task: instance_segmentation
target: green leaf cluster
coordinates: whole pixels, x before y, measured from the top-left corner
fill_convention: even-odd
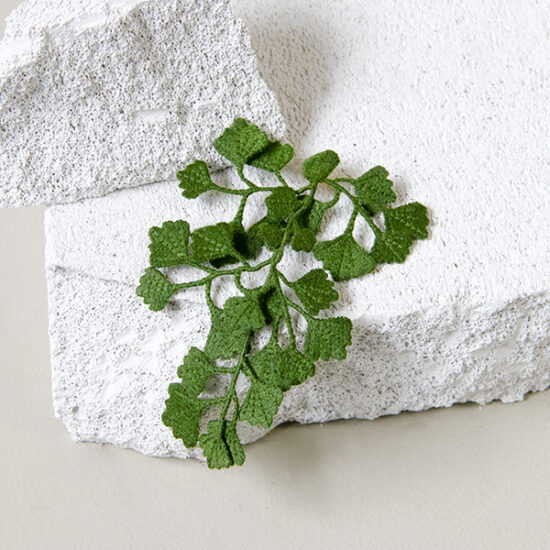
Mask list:
[[[194,229],[184,220],[170,221],[149,230],[150,265],[141,278],[136,292],[153,311],[163,310],[174,294],[191,287],[203,287],[211,316],[211,326],[204,348],[191,347],[177,372],[180,381],[170,384],[162,421],[187,448],[199,445],[211,468],[225,468],[243,463],[246,457],[237,431],[240,421],[270,429],[274,422],[285,393],[315,375],[316,361],[343,360],[352,341],[352,322],[345,317],[331,316],[328,311],[339,298],[335,283],[372,273],[380,263],[403,263],[414,240],[427,238],[428,218],[426,208],[418,202],[392,207],[396,197],[388,172],[378,165],[355,179],[331,176],[341,161],[336,153],[330,150],[311,156],[303,162],[302,171],[307,183],[298,189],[289,186],[281,172],[295,156],[291,145],[273,141],[257,126],[238,118],[214,143],[217,152],[234,164],[242,182],[240,188],[228,188],[214,182],[206,164],[198,159],[178,173],[182,195],[193,200],[206,191],[240,196],[241,201],[233,220]],[[288,247],[303,253],[311,253],[322,264],[293,281],[288,280],[279,267]],[[331,240],[319,240],[325,215],[342,198],[349,202],[349,222],[342,234]],[[243,224],[243,215],[249,198],[256,193],[262,194],[267,215],[246,229]],[[235,294],[220,307],[214,304],[211,294],[212,283],[220,277],[234,281]],[[169,278],[168,268],[184,265],[202,274],[192,282],[176,283]],[[354,238],[355,223],[361,217],[374,234],[374,245],[368,250]],[[246,165],[276,175],[276,186],[258,185],[247,178]],[[263,282],[254,288],[246,288],[240,280],[243,275],[261,271],[266,274]],[[207,389],[211,377],[225,380],[223,395],[210,395]],[[314,198],[319,185],[332,188],[333,198],[326,203]],[[297,321],[300,315],[308,325],[302,345],[296,335]],[[262,330],[269,335],[268,344],[257,346],[258,335]],[[270,253],[265,261],[257,259],[262,248]],[[243,395],[236,387],[246,388]]]

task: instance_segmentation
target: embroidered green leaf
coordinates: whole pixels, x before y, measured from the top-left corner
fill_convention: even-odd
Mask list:
[[[281,245],[284,235],[285,230],[284,226],[279,223],[272,222],[266,219],[262,219],[250,228],[250,233],[253,239],[257,240],[261,245],[265,245],[268,249],[273,251]]]
[[[351,343],[351,338],[352,322],[347,318],[341,317],[326,319],[313,319],[308,322],[308,326],[304,348],[306,356],[315,361],[320,358],[326,361],[332,358],[341,360],[346,358],[346,349]]]
[[[361,247],[350,234],[345,234],[330,241],[324,241],[317,243],[314,249],[314,254],[317,259],[323,263],[323,267],[330,272],[335,281],[341,281],[362,276],[371,272],[375,269],[377,263],[374,257]]]
[[[239,438],[236,431],[236,423],[232,422],[226,422],[225,427],[225,439],[231,458],[233,465],[242,465],[245,461],[245,455],[243,447]]]
[[[163,423],[172,429],[174,437],[182,440],[185,446],[190,447],[194,447],[197,443],[199,435],[199,425],[203,410],[203,402],[194,396],[188,394],[185,387],[179,383],[174,383],[169,385],[168,392],[170,397],[165,402],[166,409],[162,416]]]
[[[270,143],[266,133],[260,130],[256,125],[250,124],[242,118],[236,118],[232,126],[226,129],[222,135],[214,141],[214,146],[218,153],[227,159],[237,167],[241,171],[247,161],[265,149]]]
[[[199,228],[190,234],[189,224],[183,220],[167,222],[150,230],[150,267],[145,272],[136,291],[153,310],[161,310],[176,291],[203,286],[212,321],[204,350],[191,346],[178,370],[182,382],[169,385],[163,421],[188,448],[200,444],[210,468],[225,468],[245,462],[244,450],[237,433],[237,426],[240,421],[269,429],[287,390],[315,375],[315,360],[345,359],[351,340],[352,322],[344,317],[315,318],[323,310],[328,310],[338,297],[333,281],[342,281],[372,272],[378,263],[403,262],[415,239],[426,239],[428,220],[426,208],[418,203],[389,208],[396,198],[387,170],[378,165],[356,179],[330,176],[339,164],[338,154],[329,150],[306,159],[301,169],[308,183],[295,189],[288,185],[280,172],[294,157],[293,147],[269,140],[264,131],[242,119],[236,120],[215,142],[216,150],[235,165],[241,181],[241,187],[224,187],[213,183],[207,165],[197,160],[178,174],[184,197],[195,198],[207,191],[241,197],[239,206],[231,222],[212,221],[212,225]],[[347,203],[349,217],[344,234],[336,238],[319,242],[319,236],[326,214],[338,203],[338,212]],[[324,267],[311,270],[292,283],[282,273],[280,263],[285,259],[285,270],[293,261],[302,264],[310,252]],[[268,215],[250,226],[245,226],[248,199],[261,192]],[[176,284],[158,269],[180,265],[200,273],[194,281]],[[374,244],[370,253],[353,238],[356,221],[361,217],[374,235]],[[245,164],[273,173],[277,176],[259,185],[246,178],[242,170]],[[220,285],[234,292],[220,309],[214,303],[214,296],[221,290]],[[334,195],[328,203],[315,199],[317,190],[329,186]],[[384,231],[372,217],[379,212],[384,214]],[[205,429],[200,419],[206,410],[211,418]],[[304,339],[297,317],[308,322]],[[211,397],[206,390],[210,377],[215,377]],[[290,249],[301,253],[288,256]]]
[[[298,251],[311,252],[315,246],[316,240],[316,234],[311,228],[307,227],[301,227],[296,224],[296,228],[291,241],[291,245],[294,251]]]
[[[205,347],[206,354],[213,359],[221,358],[230,359],[240,354],[252,331],[261,329],[267,324],[258,299],[253,297],[231,297],[225,303],[223,309],[216,309],[212,316],[212,326]]]
[[[316,236],[320,232],[321,228],[322,221],[326,212],[333,206],[329,203],[316,200],[313,200],[311,207],[304,215],[304,225],[307,225],[313,232]]]
[[[332,281],[328,280],[326,272],[322,269],[314,269],[293,283],[292,287],[299,299],[305,307],[311,314],[316,315],[322,310],[330,307],[331,303],[338,299],[338,294],[334,289]]]
[[[333,171],[338,165],[340,161],[338,156],[334,151],[328,150],[312,156],[307,159],[303,164],[302,170],[305,177],[312,183],[317,183],[325,180]]]
[[[140,279],[140,284],[136,290],[136,294],[144,299],[145,304],[148,304],[152,311],[159,311],[163,309],[172,295],[179,290],[179,285],[170,282],[161,272],[151,266],[145,270],[145,274]]]
[[[205,353],[197,348],[192,347],[184,359],[183,365],[178,368],[178,375],[182,380],[182,384],[187,394],[196,397],[205,390],[205,384],[215,371],[213,366]]]
[[[288,390],[292,386],[301,384],[315,373],[315,365],[306,357],[292,344],[282,350],[277,343],[271,341],[269,344],[250,357],[250,364],[257,379],[266,385],[272,387],[279,387],[283,392]]]
[[[293,345],[290,345],[282,351],[282,356],[281,361],[278,367],[280,383],[280,387],[283,391],[287,391],[291,387],[295,385],[300,385],[315,374],[315,365]]]
[[[199,443],[207,460],[208,468],[217,469],[227,468],[233,465],[243,465],[245,458],[244,451],[236,433],[235,425],[226,421],[218,420],[208,422],[207,433],[200,436]]]
[[[253,371],[256,378],[263,383],[272,387],[281,387],[280,372],[280,364],[282,360],[282,350],[274,341],[270,341],[268,345],[249,357],[249,364]]]
[[[408,235],[414,239],[426,239],[428,236],[427,227],[429,223],[426,207],[418,202],[414,202],[395,208],[386,210],[384,214],[386,227],[388,230],[402,233]]]
[[[205,162],[198,160],[187,166],[184,170],[177,173],[177,176],[180,181],[179,187],[183,190],[182,192],[183,196],[189,199],[196,198],[204,192],[214,188],[208,168]]]
[[[393,182],[388,179],[389,172],[384,168],[380,166],[376,166],[355,180],[355,187],[357,191],[357,195],[359,199],[367,209],[370,215],[372,215],[385,209],[388,204],[392,203],[396,200],[396,196],[392,188]]]
[[[251,385],[246,398],[240,411],[240,419],[248,421],[252,425],[260,425],[268,429],[272,424],[274,415],[277,413],[279,406],[283,398],[283,393],[279,387],[269,385],[259,381],[252,381]]]
[[[409,235],[398,232],[394,232],[390,230],[379,235],[376,240],[371,252],[373,257],[379,263],[402,263],[408,255],[410,247],[413,243],[413,239]]]
[[[151,241],[149,246],[150,252],[150,263],[152,267],[165,267],[185,264],[188,259],[188,244],[190,231],[189,224],[184,220],[174,221],[166,221],[161,227],[153,227],[149,230],[149,234]]]
[[[428,237],[427,226],[429,222],[426,209],[424,206],[418,203],[412,203],[393,209],[385,210],[384,214],[386,227],[386,231],[377,236],[371,253],[378,263],[402,263],[408,255],[410,247],[415,239],[424,239]]]
[[[278,293],[274,288],[270,288],[266,293],[260,296],[260,302],[266,318],[266,321],[270,324],[274,324],[283,318],[286,310],[287,310],[287,305],[283,303]]]
[[[261,169],[275,173],[279,173],[294,157],[294,150],[290,145],[286,144],[284,145],[279,142],[272,142],[260,153],[250,159],[247,163],[248,164]]]
[[[229,256],[236,253],[233,240],[233,230],[230,224],[222,222],[215,225],[203,227],[196,230],[191,234],[192,241],[190,247],[193,260],[200,262],[216,260]]]
[[[294,190],[288,187],[278,187],[269,194],[265,201],[268,213],[268,218],[274,222],[281,222],[287,219],[299,206],[299,201]]]

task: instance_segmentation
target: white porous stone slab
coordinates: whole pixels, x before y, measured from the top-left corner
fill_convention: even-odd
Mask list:
[[[313,422],[352,417],[367,418],[464,402],[514,401],[550,385],[550,248],[550,156],[546,124],[550,118],[549,3],[494,0],[426,3],[417,1],[307,3],[291,0],[263,3],[261,14],[255,2],[240,0],[234,6],[249,27],[265,78],[280,94],[291,137],[300,158],[330,147],[340,152],[343,174],[356,175],[376,164],[384,164],[393,174],[400,203],[418,199],[430,208],[430,240],[417,242],[405,264],[381,266],[373,275],[337,285],[342,298],[330,313],[354,318],[353,341],[345,361],[320,362],[315,377],[286,394],[275,424],[286,421]],[[47,213],[47,260],[55,410],[75,439],[112,443],[159,456],[198,456],[175,441],[160,420],[167,387],[189,346],[204,344],[210,320],[200,294],[189,291],[177,297],[164,312],[151,313],[135,295],[135,287],[147,260],[147,228],[168,219],[188,219],[193,228],[232,216],[233,204],[219,203],[214,195],[190,202],[182,198],[175,182],[165,182],[75,204],[51,207]],[[292,254],[283,267],[291,278],[316,265],[309,254]],[[336,212],[323,229],[325,237],[338,234],[341,219]],[[249,442],[265,433],[243,424],[242,438]],[[259,206],[247,212],[249,219],[262,215]],[[232,172],[219,172],[216,178],[234,180]]]
[[[173,177],[179,165],[201,157],[217,169],[228,164],[213,150],[212,141],[237,115],[261,121],[277,137],[284,133],[284,125],[276,99],[260,76],[248,36],[240,20],[235,20],[228,0],[26,0],[8,17],[5,37],[0,44],[0,206],[19,206],[31,204],[68,202],[87,197],[100,196],[119,188],[132,187]]]

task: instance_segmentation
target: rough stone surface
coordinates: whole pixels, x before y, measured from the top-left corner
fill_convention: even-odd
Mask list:
[[[549,4],[468,0],[460,3],[394,0],[378,4],[339,0],[322,4],[285,0],[264,4],[261,14],[253,0],[239,0],[234,7],[249,27],[265,79],[280,95],[291,138],[301,158],[330,146],[341,154],[342,171],[354,175],[375,164],[385,164],[394,176],[400,203],[418,199],[430,207],[431,239],[417,243],[405,265],[389,265],[360,280],[338,285],[343,298],[334,311],[354,318],[353,343],[346,361],[320,363],[316,377],[287,393],[276,421],[313,422],[352,417],[366,418],[463,402],[513,401],[550,385],[550,256],[547,239],[550,228],[550,156],[547,146],[547,122],[550,118]],[[167,384],[176,377],[176,368],[189,346],[203,344],[209,322],[200,296],[189,292],[179,296],[165,312],[151,313],[133,293],[147,258],[147,228],[168,219],[186,218],[196,227],[231,213],[208,198],[205,202],[182,199],[173,181],[118,192],[103,198],[49,208],[47,215],[47,260],[50,300],[55,409],[76,439],[113,443],[158,456],[197,456],[176,442],[160,420]],[[289,277],[303,269],[307,256],[295,253],[285,265]],[[338,233],[337,216],[323,228],[326,236]],[[246,428],[242,438],[249,442],[264,433]],[[234,178],[224,171],[218,178]]]
[[[275,136],[283,135],[284,125],[276,99],[260,76],[248,36],[240,20],[234,19],[229,0],[26,0],[8,17],[5,37],[0,46],[0,206],[18,206],[40,203],[57,203],[106,194],[116,189],[160,181],[172,177],[180,165],[197,157],[207,160],[216,169],[227,164],[212,148],[212,139],[238,115],[261,121]]]

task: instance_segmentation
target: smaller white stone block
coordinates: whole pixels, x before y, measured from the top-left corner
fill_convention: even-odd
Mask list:
[[[261,122],[276,137],[284,135],[284,125],[276,99],[260,76],[248,36],[241,21],[234,18],[229,0],[26,0],[8,17],[5,36],[0,45],[0,207],[62,202],[103,195],[119,188],[131,187],[172,178],[177,170],[195,158],[203,158],[216,169],[228,164],[213,150],[212,141],[237,115]]]

